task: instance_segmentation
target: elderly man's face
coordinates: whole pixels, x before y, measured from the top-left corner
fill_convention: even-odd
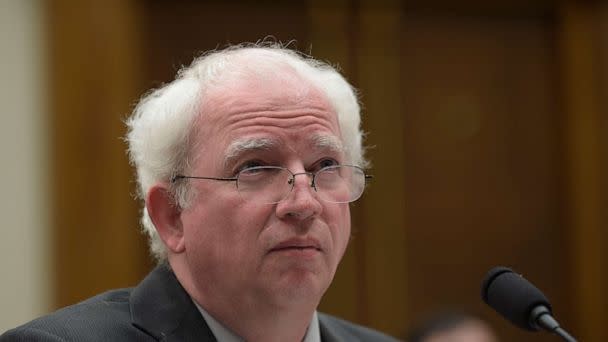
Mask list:
[[[282,306],[299,301],[316,304],[329,285],[347,246],[350,234],[350,214],[348,204],[324,203],[310,186],[310,176],[298,175],[292,191],[285,200],[277,204],[261,204],[245,201],[240,196],[234,183],[209,180],[191,180],[190,184],[197,195],[191,206],[181,213],[184,235],[186,259],[197,294],[195,299],[212,312],[215,305],[253,306],[261,302]],[[233,177],[245,167],[260,166],[282,166],[295,173],[316,171],[324,166],[346,162],[344,152],[326,141],[341,141],[340,131],[335,113],[322,94],[298,79],[279,79],[260,82],[242,82],[229,89],[211,95],[211,102],[206,105],[214,111],[205,112],[197,123],[198,132],[193,153],[198,158],[189,173],[194,176]]]

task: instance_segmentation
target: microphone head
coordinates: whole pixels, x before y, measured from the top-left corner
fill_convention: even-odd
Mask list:
[[[489,271],[482,282],[481,293],[482,300],[512,323],[526,330],[535,331],[539,329],[531,316],[531,311],[536,307],[543,304],[551,313],[551,307],[549,301],[540,290],[520,275],[515,273],[510,268],[498,266]]]

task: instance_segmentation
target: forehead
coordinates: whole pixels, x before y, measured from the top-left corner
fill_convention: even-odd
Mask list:
[[[335,118],[334,110],[323,92],[313,85],[311,81],[305,79],[287,66],[280,65],[271,72],[261,73],[252,70],[229,75],[216,86],[209,89],[206,94],[204,106],[208,112],[203,114],[212,120],[245,110],[281,109],[300,108],[308,108],[312,110],[319,110],[331,112]]]
[[[268,137],[278,141],[284,140],[318,146],[325,136],[332,141],[332,146],[338,145],[341,138],[336,113],[324,94],[310,83],[295,75],[288,73],[280,76],[250,78],[226,83],[226,87],[219,87],[209,92],[206,97],[205,110],[200,116],[201,139],[213,139],[216,143],[221,142],[214,147],[226,149],[237,141],[246,141]]]

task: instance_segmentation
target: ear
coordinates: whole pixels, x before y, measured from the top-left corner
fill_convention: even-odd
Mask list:
[[[180,217],[180,209],[173,198],[167,186],[162,184],[155,184],[148,192],[146,200],[146,208],[151,219],[160,237],[169,250],[174,253],[182,253],[185,249],[183,229]]]

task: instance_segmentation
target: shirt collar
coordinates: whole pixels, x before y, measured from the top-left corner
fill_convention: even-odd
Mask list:
[[[205,320],[210,329],[217,340],[217,342],[244,342],[244,340],[211,316],[210,314],[194,301],[193,301],[196,306]],[[317,312],[315,311],[312,318],[306,333],[302,342],[321,342],[319,324]]]
[[[303,341],[304,342],[321,342],[319,323],[318,319],[317,312],[315,311],[312,318]]]

